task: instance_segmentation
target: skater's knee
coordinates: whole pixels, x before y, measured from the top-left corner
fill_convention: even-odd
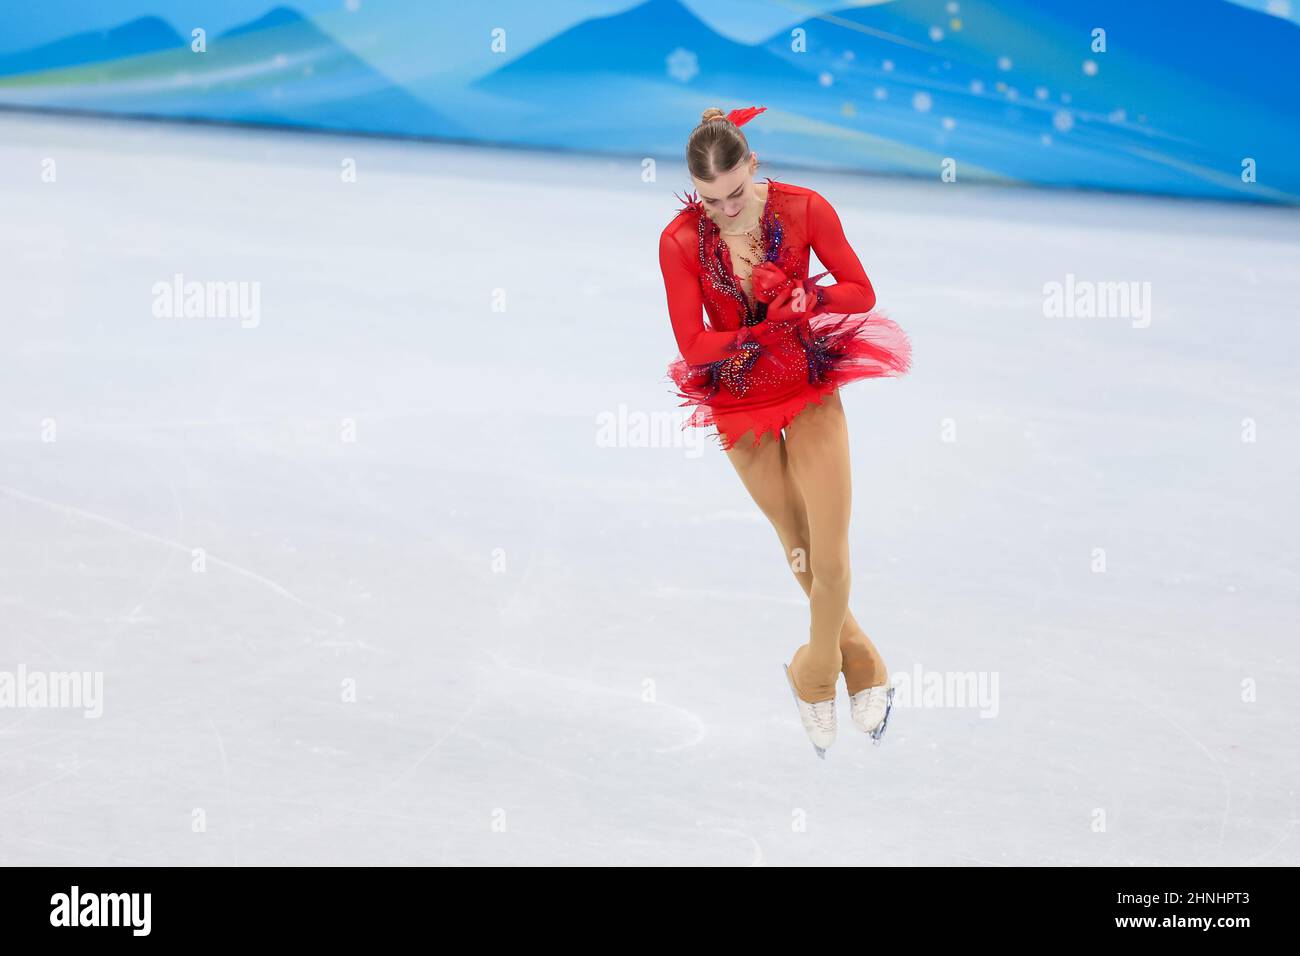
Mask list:
[[[829,550],[824,552],[820,548],[818,552],[812,556],[811,569],[815,582],[825,587],[847,588],[850,583],[851,572],[848,554]]]
[[[793,571],[800,573],[811,571],[811,560],[807,537],[799,531],[797,527],[788,523],[778,523],[776,527],[777,533]]]
[[[791,569],[796,575],[811,574],[810,557],[809,550],[805,541],[797,539],[786,539],[784,541],[788,563]]]
[[[807,534],[797,510],[788,500],[780,500],[772,503],[771,507],[763,510],[780,538],[789,548],[798,545],[807,550]]]

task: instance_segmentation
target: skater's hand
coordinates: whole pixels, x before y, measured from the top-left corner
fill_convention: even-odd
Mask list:
[[[791,321],[806,321],[810,316],[814,297],[806,292],[802,285],[795,284],[782,293],[767,306],[767,321],[777,323]]]
[[[764,262],[753,268],[750,279],[755,299],[760,302],[770,304],[784,292],[792,288],[794,284],[792,279],[779,267],[771,262]]]

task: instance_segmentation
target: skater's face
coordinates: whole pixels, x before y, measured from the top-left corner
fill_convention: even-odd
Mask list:
[[[716,221],[723,223],[738,216],[757,201],[753,179],[754,172],[757,167],[757,156],[752,151],[748,158],[729,171],[708,182],[693,178],[695,188],[710,216]]]

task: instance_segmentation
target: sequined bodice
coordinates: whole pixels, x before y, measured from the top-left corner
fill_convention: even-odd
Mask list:
[[[695,217],[696,242],[700,268],[699,278],[705,311],[711,328],[731,330],[759,322],[758,306],[752,298],[750,276],[753,266],[732,255],[731,245],[698,199],[688,199],[683,206]],[[796,216],[790,215],[789,203],[793,197],[769,177],[767,181],[767,194],[759,223],[761,250],[758,262],[774,262],[788,275],[798,280],[808,277],[809,253],[806,230]],[[749,245],[743,236],[735,236],[737,247],[743,249]]]
[[[753,306],[754,302],[751,279],[752,269],[757,262],[762,261],[763,235],[763,215],[767,210],[767,206],[771,196],[770,184],[767,188],[757,224],[752,231],[731,233],[724,231],[719,225],[719,235],[722,242],[727,246],[730,268],[737,283]],[[754,236],[757,237],[759,249],[755,249]]]
[[[769,316],[769,305],[755,304],[749,294],[752,287],[749,264],[736,257],[697,196],[689,192],[659,238],[659,257],[671,325],[682,357],[690,365],[709,365],[730,358],[750,339],[748,327],[764,325]],[[821,194],[807,187],[768,180],[759,234],[761,255],[754,256],[760,266],[771,262],[773,285],[791,290],[770,307],[787,316],[800,309],[791,299],[797,290],[814,297],[807,309],[809,315],[869,312],[876,298],[858,257],[847,240],[837,212]],[[814,251],[824,270],[816,276],[809,275],[810,258]],[[834,285],[818,284],[825,275],[834,275]],[[742,269],[733,272],[733,259]]]

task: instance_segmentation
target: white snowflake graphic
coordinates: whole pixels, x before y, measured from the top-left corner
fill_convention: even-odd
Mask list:
[[[667,69],[669,76],[684,83],[688,82],[699,73],[698,59],[695,53],[679,47],[674,50],[666,59]]]

